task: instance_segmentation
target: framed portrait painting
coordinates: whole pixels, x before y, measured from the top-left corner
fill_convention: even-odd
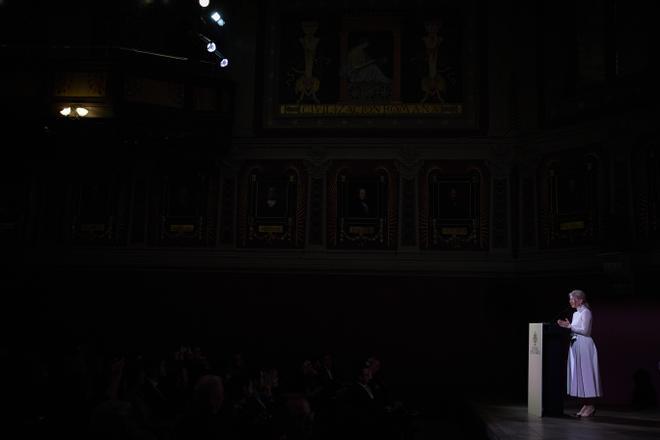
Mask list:
[[[453,161],[439,161],[427,164],[420,177],[420,199],[421,203],[420,228],[421,247],[426,249],[449,250],[488,250],[490,205],[489,188],[489,174],[485,166],[479,162]]]
[[[396,229],[398,224],[397,213],[398,175],[388,163],[366,162],[354,161],[334,167],[328,179],[328,246],[332,248],[361,249],[392,249],[396,247]]]
[[[306,197],[306,175],[301,164],[296,162],[288,163],[279,161],[260,163],[250,163],[246,165],[242,174],[241,181],[239,209],[239,247],[268,248],[299,248],[304,246],[304,230],[305,212],[304,197]]]

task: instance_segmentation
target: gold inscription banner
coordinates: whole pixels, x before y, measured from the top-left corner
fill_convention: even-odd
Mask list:
[[[296,104],[284,105],[280,105],[280,115],[308,116],[366,116],[393,115],[397,116],[404,115],[461,115],[463,112],[463,104],[402,104],[306,104],[300,105]]]
[[[169,232],[184,233],[190,233],[194,232],[195,228],[195,225],[189,224],[173,224],[169,225]]]
[[[585,229],[585,222],[583,221],[575,221],[571,222],[564,222],[560,223],[560,230],[564,231],[569,230],[576,230]]]
[[[80,230],[84,232],[101,232],[105,231],[106,228],[106,224],[81,224],[80,226]]]
[[[372,235],[376,232],[374,227],[351,226],[350,226],[348,230],[350,234],[358,235],[362,236],[363,235]]]
[[[468,229],[464,227],[445,227],[441,228],[441,234],[444,235],[459,236],[468,235]]]
[[[280,225],[259,225],[257,230],[261,233],[283,233],[284,231],[284,227]]]

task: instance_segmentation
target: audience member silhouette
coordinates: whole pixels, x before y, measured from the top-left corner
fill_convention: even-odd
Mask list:
[[[191,403],[189,408],[185,415],[178,422],[175,431],[175,439],[181,439],[218,440],[225,439],[230,436],[230,425],[222,411],[224,400],[224,390],[222,381],[220,377],[213,375],[204,375],[198,381],[195,387]]]

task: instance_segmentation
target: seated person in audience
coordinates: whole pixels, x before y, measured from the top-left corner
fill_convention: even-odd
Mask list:
[[[211,375],[204,375],[198,381],[195,387],[190,405],[187,411],[178,421],[175,430],[175,439],[219,439],[232,438],[231,426],[227,414],[223,411],[224,395],[223,382],[219,376]]]

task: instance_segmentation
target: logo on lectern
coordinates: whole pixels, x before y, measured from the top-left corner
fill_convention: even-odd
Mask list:
[[[530,349],[530,354],[539,355],[540,355],[540,351],[537,344],[538,344],[538,339],[537,332],[534,332],[532,336],[532,346]]]

